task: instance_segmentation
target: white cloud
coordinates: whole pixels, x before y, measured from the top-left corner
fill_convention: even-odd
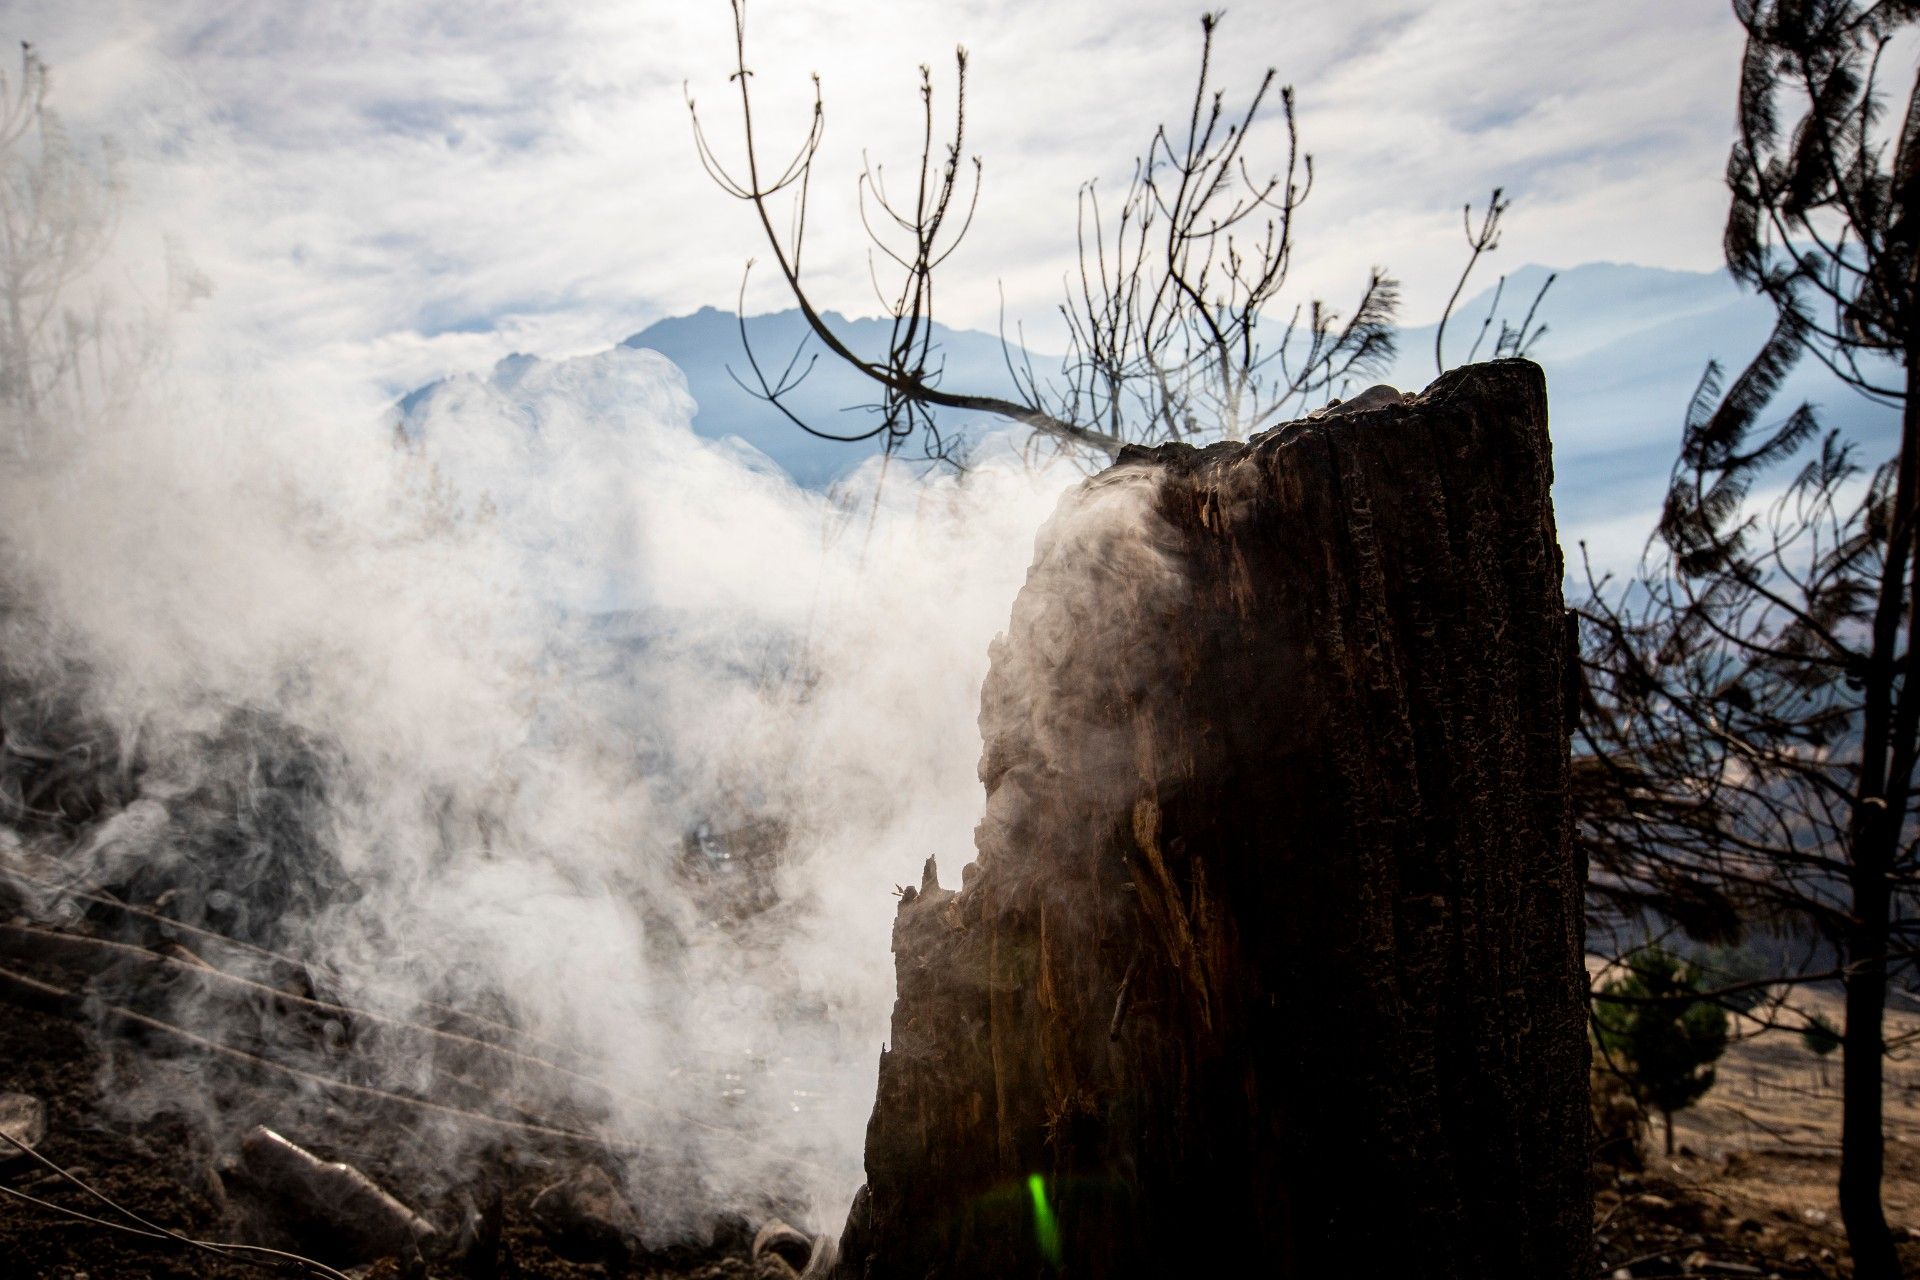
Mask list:
[[[762,252],[751,216],[708,183],[694,157],[680,85],[691,84],[725,153],[737,154],[727,7],[642,0],[287,5],[261,0],[205,0],[159,7],[125,0],[14,0],[4,32],[38,40],[56,68],[58,104],[80,127],[114,132],[136,158],[134,229],[173,231],[220,288],[215,312],[277,359],[313,359],[398,386],[519,348],[554,354],[593,349],[658,316],[731,301],[744,258]],[[1611,259],[1705,268],[1715,261],[1739,32],[1721,5],[1660,0],[1353,0],[1349,3],[1236,7],[1222,29],[1218,83],[1241,91],[1270,63],[1299,90],[1305,140],[1319,159],[1320,184],[1305,220],[1299,283],[1343,299],[1375,261],[1405,277],[1415,317],[1434,311],[1461,259],[1457,205],[1500,182],[1518,197],[1498,266]],[[1089,176],[1117,185],[1154,123],[1183,111],[1198,45],[1197,8],[1158,0],[1037,5],[949,0],[755,2],[748,49],[771,152],[803,130],[808,70],[823,73],[830,112],[808,263],[823,300],[850,313],[876,310],[851,197],[862,148],[904,170],[917,153],[916,65],[928,61],[948,93],[954,44],[973,51],[969,145],[987,159],[987,184],[971,245],[955,260],[942,305],[950,322],[992,328],[1002,281],[1013,313],[1045,325],[1070,258],[1075,187]],[[769,287],[751,305],[783,305]]]

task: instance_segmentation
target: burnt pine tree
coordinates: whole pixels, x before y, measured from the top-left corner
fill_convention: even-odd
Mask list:
[[[1653,911],[1701,936],[1728,935],[1759,920],[1814,940],[1840,963],[1809,963],[1775,976],[1789,982],[1842,980],[1846,997],[1840,1201],[1857,1277],[1884,1280],[1901,1272],[1882,1206],[1884,1010],[1890,981],[1913,968],[1916,933],[1915,765],[1920,736],[1916,587],[1920,587],[1920,400],[1916,400],[1916,236],[1920,234],[1920,107],[1911,66],[1895,66],[1894,39],[1920,15],[1920,4],[1817,0],[1734,0],[1747,37],[1728,181],[1732,197],[1724,247],[1731,272],[1774,304],[1778,321],[1764,347],[1728,385],[1711,366],[1692,401],[1659,527],[1632,582],[1595,584],[1582,616],[1588,685],[1578,787],[1597,910]],[[1855,392],[1900,410],[1897,437],[1851,441],[1823,429],[1812,405],[1773,410],[1781,379],[1804,358],[1820,362]],[[1892,79],[1902,94],[1894,114],[1882,89]]]
[[[1665,1154],[1674,1155],[1673,1115],[1696,1101],[1714,1085],[1715,1064],[1728,1044],[1728,1019],[1725,1011],[1712,1002],[1695,998],[1703,983],[1698,969],[1662,947],[1650,946],[1626,958],[1626,974],[1606,982],[1601,991],[1610,998],[1595,1007],[1595,1031],[1606,1066],[1621,1075],[1636,1100],[1662,1116]]]

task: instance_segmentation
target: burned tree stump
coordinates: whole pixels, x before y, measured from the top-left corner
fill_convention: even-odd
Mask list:
[[[1134,450],[1069,496],[1045,530],[982,693],[986,810],[958,893],[928,877],[901,905],[893,933],[899,991],[866,1144],[867,1175],[842,1238],[839,1275],[857,1277],[1226,1275],[1557,1278],[1580,1273],[1588,1239],[1585,984],[1581,960],[1583,870],[1570,850],[1567,801],[1569,644],[1552,510],[1544,380],[1534,364],[1509,360],[1450,373],[1417,400],[1289,424],[1250,443]]]

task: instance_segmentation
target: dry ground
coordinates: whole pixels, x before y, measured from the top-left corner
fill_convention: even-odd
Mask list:
[[[1731,1029],[1735,1040],[1721,1061],[1715,1086],[1697,1105],[1675,1117],[1676,1157],[1660,1155],[1658,1126],[1649,1131],[1645,1171],[1600,1191],[1596,1210],[1603,1276],[1624,1265],[1633,1277],[1712,1273],[1826,1277],[1850,1275],[1837,1197],[1840,1120],[1840,1064],[1837,1052],[1822,1063],[1793,1031],[1737,1017]],[[1909,1274],[1920,1274],[1920,1045],[1890,1060],[1886,1093],[1887,1160],[1884,1193],[1888,1218],[1900,1237]],[[1783,1022],[1818,1013],[1836,1027],[1844,1021],[1839,992],[1804,988],[1788,998]],[[1920,1014],[1891,1012],[1889,1037],[1920,1030]]]
[[[132,1045],[115,1045],[109,1065],[97,1039],[62,1019],[0,1003],[0,1090],[27,1092],[45,1100],[51,1113],[42,1152],[102,1192],[160,1225],[198,1238],[230,1241],[249,1237],[215,1168],[219,1158],[206,1128],[164,1111],[140,1120],[128,1120],[102,1093],[103,1086],[138,1088],[164,1077],[165,1062]],[[349,1273],[377,1280],[593,1280],[616,1276],[668,1280],[752,1280],[744,1222],[705,1248],[680,1247],[657,1254],[600,1260],[560,1253],[530,1212],[534,1195],[567,1169],[556,1152],[500,1152],[474,1173],[474,1190],[498,1191],[502,1213],[499,1248],[458,1258],[430,1255],[410,1269],[390,1260]],[[0,1278],[76,1280],[213,1277],[249,1280],[296,1273],[249,1266],[168,1243],[140,1239],[0,1195]],[[287,1132],[326,1157],[355,1162],[444,1224],[454,1220],[449,1196],[424,1191],[445,1172],[411,1167],[402,1128],[348,1112],[305,1113]],[[0,1185],[107,1219],[117,1216],[55,1175],[24,1160],[0,1161]],[[272,1106],[280,1081],[261,1081],[255,1098],[247,1081],[230,1081],[229,1100]],[[309,1240],[273,1241],[317,1255]]]
[[[1793,1032],[1743,1025],[1722,1063],[1718,1084],[1700,1104],[1677,1118],[1677,1156],[1666,1159],[1653,1142],[1641,1172],[1601,1179],[1596,1196],[1597,1275],[1846,1277],[1846,1250],[1836,1197],[1839,1122],[1838,1061],[1822,1066]],[[215,1155],[198,1129],[169,1118],[136,1125],[115,1120],[98,1093],[105,1074],[96,1043],[63,1020],[0,1005],[0,1088],[31,1092],[50,1102],[52,1125],[44,1150],[113,1195],[170,1227],[217,1238],[233,1238],[234,1224],[212,1172]],[[120,1277],[261,1275],[260,1271],[105,1231],[12,1201],[0,1202],[0,1275],[97,1280]],[[493,1171],[504,1195],[504,1237],[495,1268],[428,1266],[435,1275],[557,1277],[629,1276],[750,1277],[742,1240],[614,1265],[557,1256],[528,1216],[531,1197],[555,1175],[552,1160],[526,1153]],[[1890,1219],[1901,1233],[1909,1274],[1920,1275],[1920,1051],[1889,1064],[1886,1201]],[[393,1186],[419,1185],[399,1154],[382,1152],[377,1129],[349,1125],[300,1133],[301,1139],[358,1160]],[[53,1178],[17,1164],[0,1167],[0,1183],[81,1208],[88,1202]],[[1838,995],[1812,990],[1795,995],[1791,1007],[1839,1022]],[[1920,1015],[1894,1014],[1892,1032],[1920,1031]],[[143,1055],[135,1050],[118,1070],[139,1072]]]

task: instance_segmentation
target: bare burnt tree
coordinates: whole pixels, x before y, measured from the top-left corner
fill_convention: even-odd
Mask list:
[[[965,152],[967,53],[958,51],[951,134],[937,143],[932,73],[921,67],[922,151],[911,189],[888,191],[881,166],[869,164],[859,178],[862,216],[878,257],[899,281],[890,291],[874,281],[893,322],[888,351],[872,358],[853,351],[824,321],[801,271],[809,200],[825,117],[817,76],[811,125],[794,155],[777,169],[762,159],[745,48],[745,0],[733,0],[744,161],[737,169],[722,163],[693,110],[695,138],[706,169],[727,192],[753,205],[779,274],[808,324],[808,339],[783,362],[764,360],[748,346],[749,387],[813,434],[848,440],[881,437],[889,453],[918,437],[929,457],[951,457],[953,441],[941,433],[934,411],[972,409],[1031,426],[1036,443],[1108,457],[1123,447],[1210,436],[1243,437],[1292,416],[1311,401],[1384,369],[1393,359],[1398,284],[1380,269],[1372,271],[1351,311],[1341,313],[1315,299],[1277,314],[1293,257],[1295,217],[1313,185],[1313,159],[1300,148],[1293,92],[1268,71],[1243,106],[1231,109],[1211,78],[1218,13],[1203,16],[1200,67],[1192,100],[1181,124],[1157,129],[1117,204],[1107,204],[1092,181],[1080,189],[1076,265],[1062,306],[1068,345],[1058,372],[1043,378],[1011,340],[1006,341],[1012,396],[944,386],[934,327],[938,275],[971,224],[982,166]],[[848,435],[821,430],[792,413],[785,400],[813,366],[812,341],[871,379],[880,394],[874,426]],[[1285,158],[1269,173],[1249,151],[1256,124],[1275,114],[1285,135]]]
[[[111,147],[90,155],[74,142],[45,103],[50,83],[46,66],[31,46],[23,44],[16,73],[0,72],[0,417],[16,462],[31,455],[37,440],[55,423],[73,424],[113,399],[144,333],[112,323],[101,300],[83,295],[83,281],[105,252],[115,226],[117,182]]]
[[[1444,350],[1445,332],[1467,283],[1480,259],[1497,248],[1501,222],[1512,202],[1498,186],[1492,192],[1476,230],[1471,202],[1463,206],[1462,219],[1469,255],[1436,326],[1434,349],[1436,373],[1447,372]],[[1491,352],[1494,359],[1525,358],[1548,327],[1534,321],[1543,300],[1557,278],[1557,272],[1548,274],[1516,327],[1500,314],[1507,277],[1499,277],[1487,312],[1465,359],[1472,364],[1497,319],[1500,326]]]
[[[1418,400],[1310,420],[1244,445],[1145,450],[1069,492],[1044,532],[981,691],[983,818],[957,892],[940,886],[934,865],[902,899],[893,934],[898,994],[867,1133],[865,1186],[849,1212],[837,1274],[847,1277],[1365,1275],[1461,1280],[1583,1280],[1591,1275],[1585,975],[1580,962],[1581,868],[1568,843],[1566,702],[1572,669],[1551,505],[1545,381],[1536,365],[1510,360],[1448,373]],[[1061,634],[1125,637],[1112,660],[1087,664]]]
[[[17,68],[0,71],[0,453],[10,476],[37,475],[88,434],[109,428],[140,389],[143,374],[164,337],[164,316],[136,308],[117,308],[108,290],[95,286],[118,225],[120,187],[116,152],[110,142],[83,142],[70,135],[48,103],[51,81],[47,66],[31,45],[21,44]],[[130,798],[132,769],[124,740],[87,700],[84,664],[48,662],[44,612],[36,606],[36,575],[0,540],[0,819],[25,831],[72,832]],[[170,306],[183,306],[207,291],[206,281],[172,254],[164,265]],[[29,502],[44,486],[21,486],[9,498]]]
[[[1881,87],[1891,43],[1920,13],[1915,3],[1734,0],[1747,35],[1725,250],[1733,274],[1775,303],[1777,324],[1761,351],[1727,386],[1711,366],[1691,403],[1661,520],[1640,571],[1625,583],[1596,583],[1582,614],[1588,686],[1579,787],[1598,908],[1654,911],[1706,935],[1761,921],[1823,938],[1840,957],[1847,1007],[1840,1200],[1857,1276],[1879,1280],[1901,1274],[1882,1206],[1884,1013],[1890,982],[1912,971],[1920,929],[1914,783],[1920,732],[1916,591],[1920,586],[1920,402],[1915,387],[1916,235],[1920,235],[1920,95],[1909,87],[1901,115],[1888,119]],[[1767,413],[1786,374],[1809,353],[1855,391],[1901,409],[1899,436],[1889,447],[1825,431],[1808,403],[1775,420]],[[1780,973],[1788,981],[1833,977],[1834,973]]]

